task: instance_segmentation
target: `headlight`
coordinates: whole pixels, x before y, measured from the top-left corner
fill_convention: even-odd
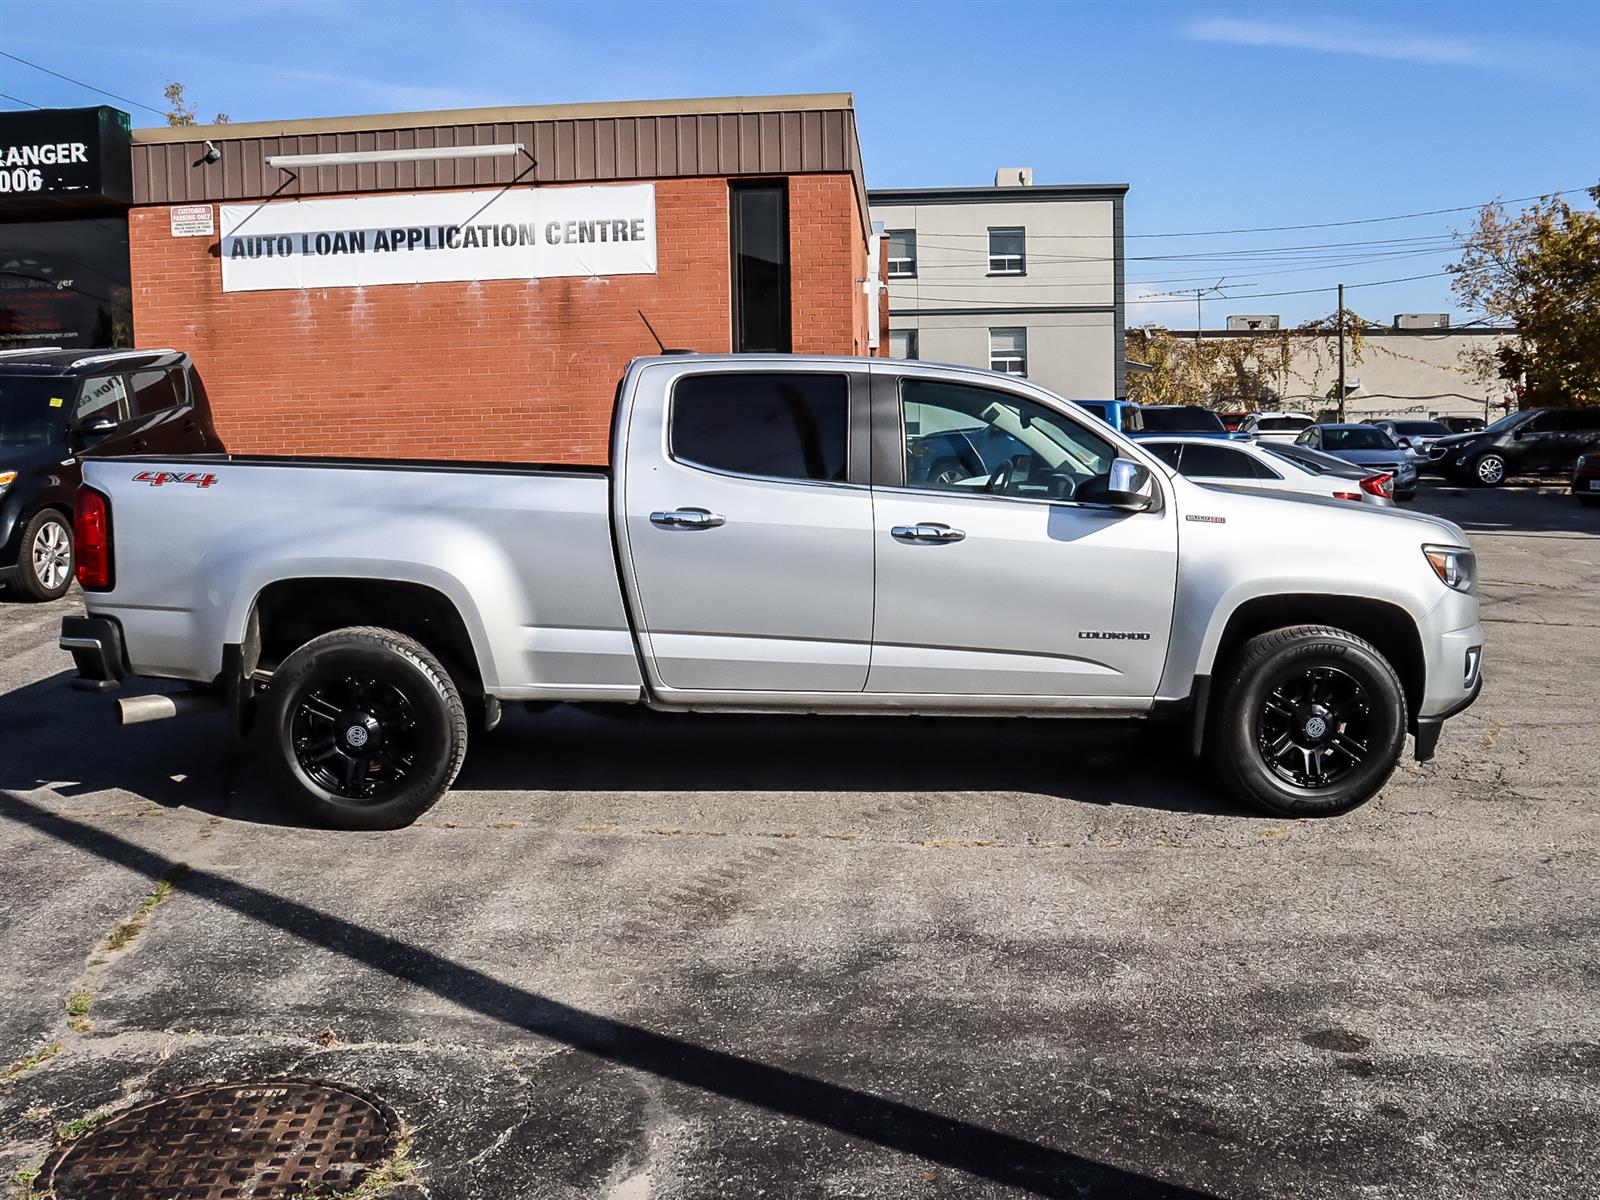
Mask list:
[[[1475,554],[1470,549],[1454,546],[1423,545],[1422,550],[1438,578],[1449,587],[1460,592],[1472,593],[1475,589]]]
[[[17,479],[17,473],[14,469],[10,471],[0,471],[0,495],[3,495],[6,490]]]

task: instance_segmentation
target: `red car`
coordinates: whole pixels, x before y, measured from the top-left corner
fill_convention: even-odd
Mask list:
[[[1589,453],[1578,457],[1571,483],[1572,494],[1582,503],[1589,506],[1600,505],[1600,454]]]

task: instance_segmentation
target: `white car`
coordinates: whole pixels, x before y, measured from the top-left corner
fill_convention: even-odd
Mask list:
[[[1204,438],[1141,438],[1142,446],[1187,478],[1199,483],[1228,485],[1392,506],[1392,477],[1360,467],[1308,447],[1293,445],[1233,443]]]
[[[1236,433],[1251,441],[1290,444],[1296,440],[1302,430],[1316,423],[1313,416],[1300,412],[1250,413],[1239,426]]]

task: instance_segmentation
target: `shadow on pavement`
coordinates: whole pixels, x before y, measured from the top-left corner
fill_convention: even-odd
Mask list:
[[[1566,480],[1548,479],[1540,480],[1519,480],[1494,489],[1435,482],[1423,486],[1409,509],[1445,517],[1471,533],[1600,536],[1600,507],[1585,506],[1570,494]]]
[[[680,715],[638,709],[614,718],[563,706],[537,715],[511,709],[495,734],[475,734],[456,791],[817,792],[1024,792],[1095,805],[1122,804],[1172,811],[1242,816],[1245,811],[1217,793],[1204,766],[1186,757],[1182,727],[1131,722],[969,718]],[[113,698],[75,692],[64,672],[0,696],[0,789],[25,793],[45,786],[68,798],[121,789],[151,803],[264,824],[300,824],[299,818],[260,783],[248,749],[232,743],[222,717],[206,715],[129,727],[116,723]]]
[[[1212,1194],[1152,1178],[1005,1133],[597,1015],[506,984],[476,969],[277,894],[201,869],[189,871],[180,886],[181,892],[282,931],[306,943],[339,954],[484,1016],[602,1060],[809,1123],[1039,1196],[1074,1198],[1087,1194],[1201,1200]],[[179,863],[81,822],[59,816],[0,791],[0,816],[83,852],[156,880],[169,876]]]

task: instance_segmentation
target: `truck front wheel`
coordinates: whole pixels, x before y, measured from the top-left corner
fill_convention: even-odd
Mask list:
[[[1225,784],[1271,814],[1291,817],[1332,815],[1350,810],[1374,795],[1388,779],[1404,746],[1407,710],[1403,688],[1393,668],[1372,645],[1345,631],[1321,626],[1294,626],[1259,635],[1245,644],[1228,672],[1210,743],[1212,761]]]
[[[351,830],[395,829],[408,825],[440,799],[456,777],[466,753],[467,721],[461,697],[439,660],[415,640],[389,630],[362,627],[337,630],[311,640],[290,655],[273,673],[259,727],[274,778],[284,796],[307,816],[324,825]]]

